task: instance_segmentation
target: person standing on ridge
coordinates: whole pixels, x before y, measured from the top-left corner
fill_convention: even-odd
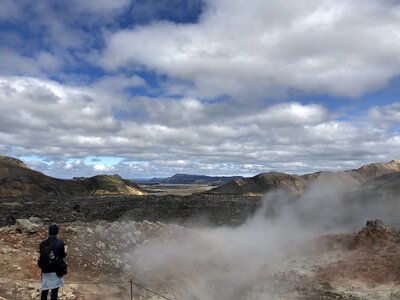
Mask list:
[[[58,296],[58,289],[64,286],[64,275],[67,273],[66,270],[67,265],[63,260],[66,256],[64,241],[60,239],[57,239],[59,228],[56,224],[51,224],[48,231],[49,235],[48,239],[42,241],[39,246],[40,256],[38,260],[38,265],[42,271],[41,278],[42,285],[41,288],[41,300],[46,300],[50,289],[51,291],[51,300],[57,300]]]

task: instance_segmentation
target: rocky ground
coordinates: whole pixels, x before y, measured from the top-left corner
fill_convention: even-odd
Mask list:
[[[135,275],[124,272],[124,263],[123,259],[124,253],[136,245],[143,243],[154,235],[163,235],[166,239],[171,232],[177,233],[178,225],[168,225],[159,223],[141,222],[114,222],[98,221],[100,222],[83,223],[79,222],[60,224],[61,231],[60,238],[64,239],[68,254],[67,258],[69,273],[66,277],[66,287],[60,290],[60,299],[130,299],[130,285],[129,280]],[[37,252],[39,242],[47,237],[47,228],[38,219],[34,218],[29,220],[18,220],[17,224],[0,228],[0,296],[6,299],[38,299],[40,283],[40,272],[37,266],[38,250]],[[135,286],[135,299],[154,299],[145,290],[138,290]]]
[[[124,218],[139,221],[143,220],[169,222],[192,222],[197,219],[210,224],[219,225],[225,224],[230,225],[237,225],[242,223],[261,206],[261,197],[252,197],[225,195],[170,195],[119,196],[73,197],[58,197],[36,198],[29,197],[7,198],[0,198],[0,226],[15,224],[16,219],[33,217],[38,217],[52,222],[61,223],[77,221],[83,221],[88,222],[100,219],[112,221]]]
[[[141,188],[149,194],[162,195],[191,195],[197,193],[202,193],[210,190],[215,187],[214,185],[202,184],[140,184]]]
[[[278,268],[271,269],[266,266],[260,273],[257,282],[252,282],[252,287],[273,289],[275,293],[274,299],[400,299],[400,235],[395,231],[386,227],[379,221],[370,221],[359,233],[323,236],[304,243],[301,248],[292,251],[285,262]],[[172,224],[144,221],[93,221],[91,222],[69,222],[61,224],[60,237],[64,239],[68,249],[69,273],[66,277],[66,286],[60,290],[61,300],[84,299],[130,299],[130,284],[126,281],[131,278],[141,281],[132,269],[127,254],[140,245],[144,245],[154,238],[166,241],[195,234],[198,229]],[[32,218],[28,220],[20,220],[14,225],[0,227],[0,299],[38,299],[40,274],[36,264],[38,256],[37,250],[39,242],[46,237],[47,227],[40,219]],[[178,299],[171,288],[178,278],[164,278],[163,282],[155,280],[147,280],[145,285],[170,299]],[[133,299],[163,299],[140,288],[133,286]],[[262,299],[260,298],[248,298],[243,290],[241,296],[236,299]]]

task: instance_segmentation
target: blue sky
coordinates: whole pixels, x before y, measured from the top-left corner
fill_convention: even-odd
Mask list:
[[[21,158],[33,168],[56,177],[90,176],[98,173],[120,174],[124,177],[134,178],[170,176],[175,173],[248,176],[270,171],[305,173],[320,170],[340,170],[354,168],[366,163],[397,159],[400,148],[400,32],[399,28],[400,6],[397,2],[368,0],[334,1],[268,1],[255,0],[250,4],[240,0],[188,1],[179,0],[51,1],[22,1],[0,0],[0,150],[2,154]]]

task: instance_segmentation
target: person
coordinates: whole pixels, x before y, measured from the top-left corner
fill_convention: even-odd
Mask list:
[[[58,296],[58,292],[59,288],[64,286],[64,276],[58,276],[56,272],[56,267],[54,264],[48,263],[49,257],[50,256],[54,255],[56,261],[63,260],[67,255],[64,243],[64,241],[56,238],[59,231],[59,228],[57,224],[53,224],[49,226],[48,232],[49,236],[48,239],[42,241],[39,246],[39,249],[41,256],[38,261],[38,264],[42,271],[41,278],[42,285],[41,288],[41,300],[46,300],[50,289],[51,291],[51,300],[57,300]],[[53,253],[49,254],[49,251],[53,251]]]

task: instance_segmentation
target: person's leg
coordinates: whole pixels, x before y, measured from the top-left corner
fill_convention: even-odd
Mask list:
[[[51,292],[51,300],[57,300],[58,298],[58,288],[54,289],[52,289]]]
[[[42,290],[41,294],[41,298],[39,299],[43,300],[47,300],[48,292],[48,290]]]

